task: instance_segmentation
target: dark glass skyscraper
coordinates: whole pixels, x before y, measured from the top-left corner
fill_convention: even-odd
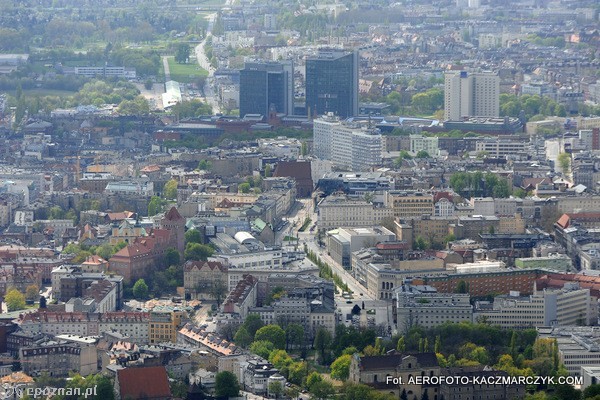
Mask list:
[[[306,63],[306,109],[311,116],[325,114],[330,111],[343,118],[358,115],[358,53],[327,49],[321,51],[315,56],[307,58]]]
[[[266,117],[269,115],[269,110],[272,104],[278,113],[293,114],[293,64],[291,61],[279,62],[246,62],[244,68],[240,72],[240,116],[242,117],[248,114],[260,114]]]

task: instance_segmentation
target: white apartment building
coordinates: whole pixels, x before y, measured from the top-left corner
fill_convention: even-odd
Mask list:
[[[581,376],[584,366],[597,369],[600,367],[600,345],[597,337],[590,337],[575,334],[565,337],[556,337],[560,362],[564,364],[570,376]],[[584,387],[585,385],[585,371],[584,373]],[[588,377],[589,380],[589,372]]]
[[[387,218],[393,218],[393,208],[389,207],[376,207],[372,204],[363,200],[350,200],[343,196],[329,196],[318,204],[318,223],[319,229],[324,229],[326,230],[342,226],[347,227],[367,227],[382,223]]]
[[[519,296],[519,292],[512,292],[507,296],[499,296],[495,298],[493,305],[483,302],[476,303],[475,319],[482,318],[492,325],[497,325],[503,328],[521,328],[547,326],[589,325],[591,321],[597,321],[597,311],[592,307],[589,289],[580,289],[577,284],[568,284],[562,289],[545,289],[527,297]]]
[[[430,156],[434,157],[439,155],[438,137],[428,137],[421,135],[410,135],[410,151],[415,154],[421,151],[426,151]]]
[[[499,107],[500,79],[498,74],[493,72],[475,72],[460,70],[462,71],[449,71],[445,73],[445,119],[452,121],[459,121],[466,116],[499,117]]]
[[[368,171],[373,167],[381,164],[382,156],[382,138],[378,130],[374,129],[367,129],[355,123],[342,122],[338,117],[329,114],[313,121],[314,154],[319,158],[323,160],[330,160],[335,165],[341,168],[350,169],[354,171]]]
[[[527,143],[522,141],[513,140],[501,138],[485,138],[476,142],[476,152],[485,152],[492,157],[501,157],[512,156],[525,153],[527,149]]]
[[[105,192],[109,194],[137,195],[148,196],[152,196],[154,192],[153,182],[149,181],[116,181],[114,182],[109,182],[106,187]]]
[[[405,332],[413,326],[420,326],[426,328],[432,328],[447,322],[451,322],[456,323],[473,321],[473,309],[470,303],[470,296],[467,294],[445,293],[437,293],[435,288],[428,286],[403,285],[395,289],[394,293],[397,303],[397,327],[399,332]]]

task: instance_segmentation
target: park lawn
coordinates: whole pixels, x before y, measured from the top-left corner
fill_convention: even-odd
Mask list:
[[[193,3],[196,4],[200,8],[210,6],[223,6],[225,5],[223,0],[208,0],[202,1],[202,0],[197,3]]]
[[[190,83],[199,77],[208,76],[208,71],[207,71],[200,67],[197,63],[179,64],[175,62],[174,57],[168,57],[168,61],[169,65],[171,79],[183,83]]]
[[[38,96],[42,97],[47,96],[68,97],[76,94],[76,92],[63,90],[45,89],[24,89],[23,94],[30,97],[34,97]]]

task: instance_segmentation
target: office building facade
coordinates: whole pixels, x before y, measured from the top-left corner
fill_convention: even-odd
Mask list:
[[[306,105],[309,115],[323,115],[330,112],[343,118],[358,115],[358,52],[348,52],[337,50],[320,50],[318,54],[306,59]]]
[[[460,121],[465,117],[471,116],[490,117],[499,117],[499,107],[500,79],[498,74],[493,72],[473,72],[461,70],[445,72],[445,120],[454,121]]]
[[[265,62],[254,61],[250,62],[246,62],[244,68],[240,72],[240,116],[242,117],[248,114],[259,114],[267,117],[272,106],[276,112],[289,115],[293,114],[293,91],[294,85],[293,81],[294,69],[292,61],[272,62]]]

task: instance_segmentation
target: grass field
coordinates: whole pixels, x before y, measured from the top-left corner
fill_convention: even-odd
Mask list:
[[[44,89],[29,89],[27,90],[23,90],[24,95],[29,96],[34,96],[32,97],[39,96],[53,96],[64,97],[73,96],[76,92],[60,90]]]
[[[174,57],[168,57],[168,61],[169,65],[171,79],[183,83],[189,83],[193,82],[196,78],[208,75],[208,71],[204,70],[195,62],[187,64],[179,64],[175,62]]]

